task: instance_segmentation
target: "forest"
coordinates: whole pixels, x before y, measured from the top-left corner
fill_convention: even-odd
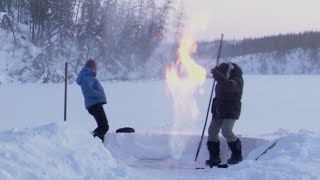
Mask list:
[[[183,24],[185,16],[182,7],[176,7],[173,0],[164,0],[160,3],[154,0],[23,0],[0,0],[0,35],[12,37],[12,41],[2,42],[7,44],[12,43],[11,48],[0,48],[0,52],[7,53],[5,66],[0,69],[7,72],[8,76],[23,82],[32,82],[40,80],[44,83],[49,82],[63,82],[63,66],[66,61],[69,65],[69,79],[74,80],[80,70],[87,59],[91,58],[98,61],[100,71],[99,75],[102,80],[117,79],[121,80],[134,79],[163,78],[166,66],[176,60],[176,52],[179,36],[178,30]],[[258,38],[245,37],[239,40],[225,39],[223,45],[222,58],[231,60],[235,58],[244,57],[250,55],[257,55],[255,63],[259,65],[258,73],[283,73],[289,57],[293,50],[300,50],[299,58],[303,60],[299,70],[285,72],[292,73],[318,73],[320,68],[319,56],[320,38],[320,32],[314,31],[271,35]],[[196,60],[216,59],[219,39],[209,42],[199,41],[197,50],[194,56]],[[269,65],[278,63],[285,67],[279,70],[271,71],[267,70]],[[247,60],[243,58],[240,63],[246,66]],[[170,32],[171,40],[167,42]],[[262,55],[268,57],[261,60]],[[257,71],[247,70],[248,73]]]

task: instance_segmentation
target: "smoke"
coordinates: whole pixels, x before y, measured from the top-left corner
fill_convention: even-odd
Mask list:
[[[199,117],[199,112],[196,99],[194,95],[194,89],[190,88],[186,88],[186,84],[190,83],[186,80],[181,80],[180,83],[176,84],[175,91],[173,100],[175,113],[173,119],[173,125],[171,129],[171,132],[173,135],[170,140],[170,146],[172,158],[177,159],[179,159],[185,148],[185,146],[189,138],[178,136],[185,128],[189,128],[195,126],[195,123],[197,123],[198,115]]]

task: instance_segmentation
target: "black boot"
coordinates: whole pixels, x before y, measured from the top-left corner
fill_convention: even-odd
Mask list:
[[[230,159],[227,160],[227,163],[230,164],[237,164],[243,160],[242,153],[242,151],[241,142],[239,138],[234,142],[228,142],[228,146],[232,152]]]
[[[104,134],[99,133],[97,129],[99,128],[96,128],[92,133],[93,137],[97,137],[101,139],[103,144],[104,141]]]
[[[98,135],[98,136],[102,141],[103,144],[104,142],[104,135]]]
[[[207,141],[207,147],[209,151],[210,159],[208,160],[206,160],[206,165],[210,166],[212,166],[210,167],[215,166],[221,163],[220,154],[220,141],[216,142]]]

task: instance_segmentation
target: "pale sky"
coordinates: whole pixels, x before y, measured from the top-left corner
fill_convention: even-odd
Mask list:
[[[320,0],[182,0],[185,4],[185,8],[188,13],[190,18],[195,17],[200,14],[207,14],[208,20],[206,28],[204,28],[197,39],[213,39],[219,37],[222,32],[225,34],[225,38],[232,39],[232,38],[241,39],[245,37],[260,37],[266,35],[272,35],[281,33],[296,32],[300,32],[308,30],[320,30]]]

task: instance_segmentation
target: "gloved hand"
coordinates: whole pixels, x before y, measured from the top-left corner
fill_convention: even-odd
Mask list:
[[[225,76],[218,70],[218,67],[214,67],[216,68],[211,69],[211,73],[212,73],[214,79],[218,82],[222,82],[227,80]]]
[[[211,73],[213,76],[216,70],[217,70],[217,66],[211,69]]]

